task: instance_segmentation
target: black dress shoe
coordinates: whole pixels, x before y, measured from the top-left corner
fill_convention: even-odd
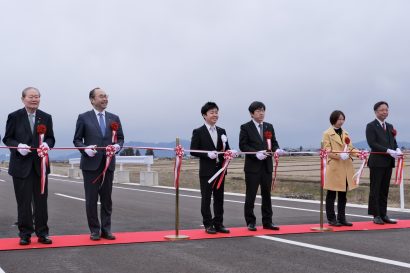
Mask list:
[[[99,233],[91,233],[90,238],[91,240],[96,241],[100,240],[100,236]]]
[[[108,240],[114,240],[117,238],[111,233],[103,233],[102,232],[101,237]]]
[[[341,220],[343,221],[339,221],[337,222],[341,225],[339,226],[353,226],[353,223],[348,222],[345,220]]]
[[[216,232],[223,233],[230,233],[230,230],[227,229],[223,226],[216,226],[215,228]]]
[[[28,237],[24,237],[26,238],[20,238],[19,244],[22,245],[29,245],[31,243],[31,239]]]
[[[380,216],[375,216],[373,220],[373,221],[375,224],[384,225],[384,222]]]
[[[397,224],[397,221],[389,218],[388,216],[383,216],[385,217],[381,217],[381,218],[384,223],[393,224]]]
[[[255,225],[256,224],[248,224],[247,227],[249,231],[257,231],[257,229]]]
[[[279,230],[280,229],[277,225],[276,227],[272,222],[271,224],[263,225],[263,229],[275,230]]]
[[[335,220],[328,220],[329,227],[330,226],[338,227],[342,226],[342,224]]]
[[[52,244],[52,240],[47,236],[41,236],[39,237],[38,238],[38,242],[44,244]]]
[[[209,234],[215,234],[217,233],[216,229],[212,226],[208,226],[210,227],[205,227],[205,232]]]

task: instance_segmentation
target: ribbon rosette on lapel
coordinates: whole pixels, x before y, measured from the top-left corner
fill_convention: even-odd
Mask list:
[[[395,138],[397,134],[397,131],[394,127],[391,132],[392,132],[393,137]]]
[[[39,124],[36,130],[39,136],[39,148],[37,148],[37,153],[41,160],[41,177],[40,181],[41,185],[41,194],[44,194],[45,189],[46,177],[46,170],[49,163],[48,156],[49,147],[43,145],[44,138],[45,134],[47,131],[47,127],[43,124]]]
[[[116,122],[112,122],[110,128],[111,126],[112,134],[112,143],[116,143],[117,141],[117,132],[118,130],[120,125],[118,125],[120,124]]]
[[[345,144],[348,145],[349,145],[351,141],[349,137],[347,135],[344,140]]]
[[[228,140],[227,136],[224,134],[220,136],[222,137],[221,138],[223,145],[223,150],[221,151],[225,151],[226,147],[226,144]]]
[[[272,147],[271,146],[272,132],[270,131],[265,131],[264,134],[264,138],[266,139],[268,148],[268,149],[266,150],[271,151]]]

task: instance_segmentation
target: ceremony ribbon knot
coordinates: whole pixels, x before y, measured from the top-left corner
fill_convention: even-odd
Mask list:
[[[49,158],[48,154],[49,148],[45,146],[40,146],[37,150],[38,156],[40,157],[41,161],[41,181],[40,179],[41,185],[41,194],[44,194],[45,189],[46,177],[46,173],[47,167],[49,163]]]
[[[328,151],[324,149],[321,149],[319,154],[321,159],[321,185],[323,189],[325,183],[326,167],[328,155]]]
[[[359,185],[361,176],[362,176],[364,169],[365,166],[367,162],[368,156],[369,153],[367,151],[363,150],[358,153],[358,158],[363,161],[362,162],[360,167],[358,171],[354,174],[353,179],[354,183],[357,185]]]
[[[218,182],[213,184],[213,188],[217,183],[217,189],[219,189],[221,185],[227,170],[227,168],[230,162],[235,156],[233,152],[230,150],[228,150],[224,152],[224,160],[222,168],[211,177],[208,181],[208,183],[211,183],[220,175]]]
[[[175,148],[175,155],[174,174],[174,185],[175,189],[179,188],[179,182],[180,174],[182,163],[182,159],[184,155],[184,150],[182,146],[181,145],[177,145]]]
[[[104,169],[102,173],[96,178],[94,180],[92,183],[98,182],[97,181],[102,175],[102,182],[100,187],[102,187],[102,186],[104,182],[106,172],[108,168],[109,167],[113,157],[114,156],[116,151],[114,146],[113,145],[109,145],[105,148],[106,154],[106,161]]]

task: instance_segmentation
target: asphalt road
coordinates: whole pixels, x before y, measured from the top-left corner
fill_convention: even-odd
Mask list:
[[[302,234],[188,241],[66,248],[7,251],[0,252],[0,272],[169,272],[301,272],[305,273],[354,272],[410,272],[410,229],[391,230]],[[116,184],[113,191],[112,232],[139,231],[170,230],[174,228],[174,190],[166,188]],[[81,234],[88,234],[85,212],[83,181],[51,176],[49,187],[49,219],[50,235]],[[274,223],[279,225],[317,223],[319,218],[319,207],[316,203],[273,199]],[[17,229],[13,224],[16,220],[16,204],[11,179],[3,170],[0,175],[0,238],[17,237]],[[180,203],[181,229],[192,229],[201,228],[200,197],[198,191],[180,190]],[[243,196],[225,195],[225,227],[238,227],[245,226],[243,215]],[[369,221],[366,208],[347,207],[348,221]],[[410,219],[410,212],[389,211],[392,218]],[[257,204],[255,210],[259,224],[261,224],[260,208]]]

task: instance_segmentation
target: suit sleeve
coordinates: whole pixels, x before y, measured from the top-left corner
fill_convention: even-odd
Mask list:
[[[257,150],[249,145],[249,136],[248,131],[246,127],[246,124],[242,124],[240,128],[239,143],[239,147],[240,151],[245,152],[257,152]],[[252,154],[247,154],[249,155],[245,155],[249,158],[256,158],[256,155]]]
[[[324,149],[329,152],[328,156],[333,159],[339,159],[339,155],[337,153],[331,152],[332,150],[332,148],[330,136],[329,134],[325,132],[323,135],[322,139],[323,145],[323,149]]]
[[[277,151],[275,150],[279,148],[279,144],[278,143],[275,135],[275,131],[273,127],[273,125],[271,128],[272,132],[272,137],[271,139],[272,151],[274,151],[272,152]]]
[[[73,143],[75,147],[86,147],[83,140],[85,131],[85,126],[84,121],[82,115],[79,115],[77,120],[75,132],[74,136]],[[87,156],[83,149],[79,149],[80,153],[85,156]]]
[[[124,144],[124,135],[122,127],[122,123],[120,121],[119,117],[117,117],[118,123],[120,124],[119,128],[117,132],[117,145],[118,143],[121,147],[122,148]]]
[[[16,117],[9,113],[7,121],[6,126],[5,134],[3,139],[3,143],[7,146],[17,147],[19,143],[16,139],[15,140],[14,134],[16,127]],[[11,151],[14,149],[10,149]]]
[[[50,148],[54,147],[55,143],[55,139],[53,130],[53,126],[52,117],[53,116],[49,115],[47,121],[47,130],[44,141],[47,143]]]
[[[368,124],[366,128],[366,137],[368,144],[373,152],[386,152],[388,148],[381,145],[377,142],[377,134],[375,130],[376,129],[372,124]]]
[[[202,148],[200,138],[199,131],[198,129],[194,129],[192,135],[190,149],[193,150],[199,150]],[[190,152],[191,156],[193,156],[201,158],[208,158],[207,154],[206,153]]]
[[[227,140],[225,150],[230,150],[231,149],[229,143],[229,138],[228,141]],[[224,129],[223,133],[227,136],[226,132]]]

